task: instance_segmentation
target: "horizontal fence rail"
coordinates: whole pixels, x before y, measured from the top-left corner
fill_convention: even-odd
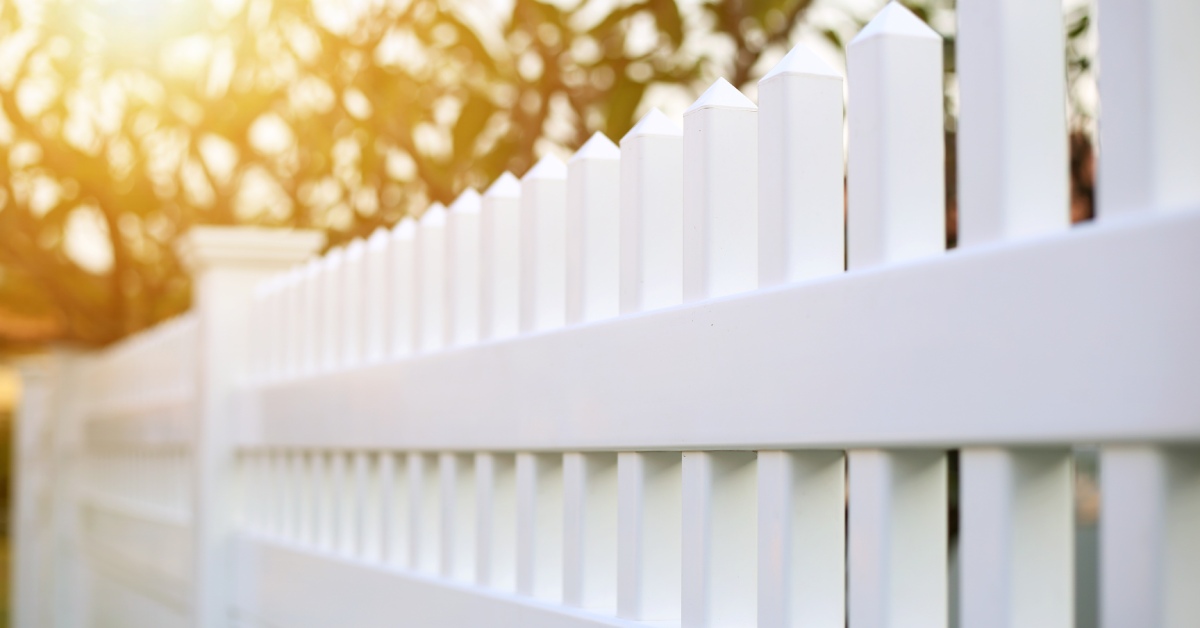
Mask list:
[[[78,625],[292,628],[334,626],[1089,627],[1089,594],[1105,628],[1200,626],[1194,588],[1200,577],[1200,309],[1200,117],[1200,45],[1185,35],[1200,28],[1200,13],[1185,0],[1154,0],[1136,12],[1115,0],[1099,2],[1104,77],[1099,217],[1088,225],[1069,225],[1062,14],[1059,6],[1031,0],[961,1],[956,65],[960,78],[958,247],[946,251],[943,39],[903,6],[889,3],[847,47],[847,79],[799,45],[760,80],[756,102],[719,78],[677,120],[652,109],[618,143],[597,132],[565,162],[547,154],[520,178],[507,172],[488,186],[313,257],[323,242],[314,233],[199,229],[180,250],[196,277],[195,312],[99,354],[67,359],[88,382],[75,402],[55,405],[47,387],[23,409],[23,425],[42,425],[23,441],[21,468],[40,468],[21,494],[63,498],[83,519],[66,518],[52,538],[82,538],[89,572],[73,590],[92,592]],[[31,462],[34,451],[51,451],[52,467]],[[80,478],[54,493],[49,477]],[[76,380],[31,370],[45,384]],[[18,556],[18,576],[41,564]],[[69,420],[74,437],[48,430]]]

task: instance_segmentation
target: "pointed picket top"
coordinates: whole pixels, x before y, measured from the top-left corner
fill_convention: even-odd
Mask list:
[[[441,226],[445,224],[447,211],[444,205],[439,202],[434,202],[422,215],[419,220],[420,226]]]
[[[345,256],[345,250],[343,246],[339,245],[332,248],[325,254],[324,258],[326,266],[341,263]]]
[[[533,180],[565,179],[567,175],[567,169],[565,164],[552,154],[548,154],[539,160],[521,179],[522,181]]]
[[[758,106],[739,90],[722,77],[717,79],[697,100],[690,105],[684,113],[685,117],[700,110],[712,108],[733,109],[738,109],[756,111]]]
[[[319,274],[321,266],[321,257],[312,257],[304,264],[304,276],[309,281],[313,281],[315,277]]]
[[[894,0],[886,5],[856,36],[849,44],[851,46],[875,37],[884,36],[894,36],[942,40],[941,36],[907,8]]]
[[[623,142],[627,139],[648,136],[682,137],[683,132],[682,128],[657,108],[653,108],[638,121],[620,141]]]
[[[510,172],[504,171],[492,184],[484,193],[484,198],[520,198],[520,181]]]
[[[406,216],[396,224],[392,230],[392,236],[393,240],[400,239],[412,239],[415,234],[417,226],[416,220],[410,216]]]
[[[378,226],[367,239],[367,246],[368,250],[373,251],[382,249],[386,247],[388,239],[388,230],[382,226]]]
[[[478,192],[471,187],[462,192],[459,196],[450,206],[449,211],[453,213],[479,213],[481,204],[481,198]]]
[[[620,159],[620,148],[610,140],[606,135],[598,131],[592,135],[590,139],[581,146],[570,159],[568,163],[573,163],[577,161],[588,159],[595,159],[616,160]]]
[[[366,248],[366,243],[361,237],[356,237],[346,246],[346,255],[347,259],[354,260],[360,259],[364,256]]]
[[[758,82],[761,84],[783,75],[802,75],[842,79],[842,75],[830,66],[814,52],[803,44],[797,44]]]

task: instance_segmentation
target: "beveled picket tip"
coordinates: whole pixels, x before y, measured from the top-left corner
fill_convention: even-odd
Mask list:
[[[521,179],[521,181],[566,179],[567,175],[567,167],[562,161],[553,155],[546,155],[539,160]]]
[[[853,46],[879,36],[897,36],[941,40],[941,36],[911,11],[894,0],[886,5],[852,40],[848,46]]]
[[[422,227],[436,227],[445,226],[447,210],[445,206],[440,202],[435,202],[419,217],[419,225]]]
[[[683,133],[682,127],[664,114],[657,108],[653,108],[642,117],[620,140],[622,144],[627,140],[639,137],[654,136],[681,137]]]
[[[620,160],[620,148],[610,140],[606,135],[601,132],[597,131],[575,152],[569,160],[568,165],[578,161],[590,159]]]
[[[391,229],[391,237],[393,240],[402,239],[410,239],[414,237],[417,226],[417,221],[411,216],[405,216]]]
[[[472,188],[467,188],[451,204],[448,211],[455,213],[479,213],[481,206],[481,197],[479,193]]]
[[[489,198],[520,198],[520,180],[510,172],[505,171],[491,184],[484,193],[482,197]]]
[[[843,75],[830,66],[808,47],[803,44],[797,44],[760,80],[759,85],[783,76],[792,75],[827,77],[841,81]]]
[[[366,247],[366,242],[360,237],[356,237],[347,244],[345,251],[346,257],[348,261],[352,260],[357,261],[361,259],[365,253]]]
[[[739,90],[722,77],[717,79],[703,94],[686,109],[683,115],[686,117],[701,110],[713,108],[748,110],[756,111],[758,106]]]
[[[374,251],[386,248],[388,239],[388,231],[384,226],[379,226],[371,233],[366,242],[367,250]]]
[[[322,258],[326,269],[334,266],[340,266],[344,260],[346,251],[344,245],[338,245],[329,249]]]

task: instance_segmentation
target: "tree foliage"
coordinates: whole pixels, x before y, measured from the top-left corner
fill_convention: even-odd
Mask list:
[[[717,73],[747,83],[761,54],[783,46],[809,0],[740,0],[702,4],[689,13],[673,0],[636,0],[624,3],[475,2],[464,0],[173,0],[153,3],[128,0],[29,0],[0,7],[0,151],[0,272],[0,342],[9,347],[54,340],[102,344],[187,308],[188,281],[171,249],[176,238],[195,223],[289,225],[326,229],[337,243],[421,211],[432,201],[448,202],[467,186],[482,187],[506,169],[519,174],[551,147],[575,148],[597,129],[618,139],[643,111],[648,91],[673,87],[692,92]]]

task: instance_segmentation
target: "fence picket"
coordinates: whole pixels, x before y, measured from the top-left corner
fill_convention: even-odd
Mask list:
[[[682,460],[682,619],[684,627],[711,627],[757,625],[757,526],[756,453],[736,451],[707,452],[684,452]]]
[[[615,612],[617,604],[617,520],[618,516],[617,455],[608,453],[566,453],[563,458],[564,534],[564,552],[563,601],[569,605],[601,612]]]
[[[549,602],[558,602],[562,600],[563,510],[562,456],[557,454],[517,453],[515,472],[517,506],[516,515],[516,584],[518,593]]]
[[[681,456],[678,452],[623,452],[618,454],[618,616],[626,620],[677,622],[681,619],[682,589],[682,482]]]
[[[335,247],[325,254],[323,263],[320,296],[322,304],[321,317],[322,326],[321,353],[323,371],[335,370],[341,366],[343,330],[342,319],[344,294],[341,280],[345,254],[343,248]]]
[[[476,479],[476,511],[478,515],[476,549],[476,583],[501,592],[513,592],[516,588],[516,485],[514,456],[507,454],[481,453],[476,455],[475,463]]]
[[[758,619],[760,625],[786,627],[845,626],[845,455],[839,451],[760,451],[758,455]]]
[[[449,330],[447,323],[446,236],[446,208],[440,203],[434,203],[421,217],[418,224],[417,243],[417,298],[419,350],[424,353],[436,351],[446,346]]]
[[[848,616],[850,628],[888,628],[902,626],[944,627],[948,625],[948,596],[947,463],[945,453],[937,451],[850,450],[847,460],[849,470],[848,539]]]
[[[958,240],[961,246],[1058,231],[1069,225],[1064,36],[1062,6],[1037,0],[966,0],[957,6],[956,67],[959,87],[958,156]]]
[[[1097,0],[1099,39],[1099,95],[1102,106],[1099,123],[1099,176],[1097,182],[1097,212],[1102,219],[1127,213],[1192,209],[1200,204],[1200,118],[1196,114],[1200,109],[1200,47],[1200,4],[1190,0],[1149,0],[1141,3],[1123,0]]]
[[[758,282],[758,259],[757,106],[721,77],[684,112],[683,153],[683,299],[689,302],[732,294],[754,289]]]
[[[601,133],[597,132],[567,161],[566,264],[566,322],[570,324],[614,317],[619,314],[619,287],[620,149]]]
[[[683,181],[683,154],[682,129],[657,109],[652,109],[621,139],[620,202],[620,310],[622,314],[650,310],[682,303]]]
[[[363,359],[366,301],[364,286],[366,271],[365,261],[366,251],[366,242],[360,238],[355,238],[347,245],[342,272],[342,292],[341,296],[343,311],[342,320],[341,365],[348,368],[358,366]]]
[[[945,233],[942,38],[898,2],[890,2],[848,45],[849,106],[848,111],[849,145],[848,178],[848,265],[853,270],[933,255],[945,250]]]
[[[1200,527],[1200,448],[1189,446],[1175,448],[1140,445],[1112,445],[1101,449],[1100,468],[1101,500],[1100,526],[1100,579],[1101,621],[1104,628],[1132,628],[1136,627],[1179,628],[1200,625],[1200,599],[1196,594],[1196,585],[1200,580],[1200,537],[1195,533]]]
[[[481,239],[480,227],[481,197],[474,189],[467,189],[452,203],[447,214],[446,238],[447,244],[447,277],[448,317],[450,343],[455,346],[466,346],[478,341],[480,332],[480,275],[482,270],[480,257]]]
[[[474,457],[466,454],[442,453],[439,457],[439,467],[441,514],[441,573],[443,577],[470,583],[475,575],[474,563],[476,556],[474,545],[477,539],[475,527],[477,520],[475,511],[476,497],[474,486]]]
[[[388,356],[391,344],[388,332],[392,306],[392,295],[390,290],[389,259],[389,236],[386,228],[378,227],[367,240],[364,264],[363,303],[363,361],[367,363],[376,363]]]
[[[758,232],[758,286],[769,286],[839,273],[845,269],[845,232],[843,122],[843,78],[805,46],[797,45],[759,82],[758,173],[759,197]]]
[[[564,265],[566,258],[566,166],[553,155],[547,155],[525,174],[521,181],[520,250],[520,267],[519,290],[520,294],[519,327],[523,333],[547,330],[562,326],[565,322],[566,282]]]
[[[320,370],[320,353],[319,340],[322,328],[322,321],[320,317],[321,296],[320,291],[321,265],[320,258],[314,256],[305,264],[301,287],[302,294],[301,309],[301,362],[300,375],[313,375]]]
[[[391,301],[392,305],[389,322],[390,352],[393,357],[403,357],[415,352],[419,329],[419,319],[417,307],[417,251],[416,242],[417,224],[411,217],[405,217],[392,229],[389,248],[389,261],[391,272]]]
[[[482,200],[481,221],[481,324],[480,337],[484,339],[509,337],[518,334],[520,298],[520,239],[521,185],[519,180],[509,172],[504,172],[485,192]]]
[[[1057,449],[1022,449],[970,448],[960,451],[960,572],[962,576],[961,625],[1002,628],[1033,626],[1052,628],[1074,627],[1074,529],[1073,470],[1070,450]]]

